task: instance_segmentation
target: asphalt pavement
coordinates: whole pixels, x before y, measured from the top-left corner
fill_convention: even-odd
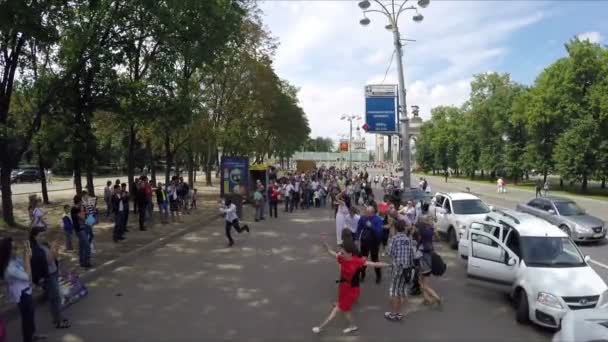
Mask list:
[[[320,235],[325,232],[330,238],[335,236],[335,222],[329,209],[310,209],[288,214],[279,211],[279,217],[251,224],[251,233],[237,234],[235,247],[227,248],[223,224],[219,220],[118,268],[89,283],[90,295],[64,312],[74,325],[68,330],[56,330],[50,326],[50,316],[45,306],[38,306],[36,314],[39,331],[49,334],[49,341],[75,342],[86,341],[363,341],[550,341],[551,332],[536,327],[518,325],[515,321],[515,312],[502,292],[467,280],[464,266],[452,251],[440,244],[439,250],[448,264],[446,275],[431,280],[446,301],[441,311],[421,305],[421,298],[412,298],[408,316],[400,324],[385,320],[382,315],[388,308],[388,274],[379,285],[370,280],[362,285],[362,295],[353,312],[360,330],[348,337],[340,333],[346,322],[339,318],[318,336],[310,330],[325,318],[337,297],[338,264],[323,250]],[[8,323],[9,341],[20,341],[18,320]]]

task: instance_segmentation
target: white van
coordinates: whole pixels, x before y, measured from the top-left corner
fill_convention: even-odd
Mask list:
[[[472,223],[463,233],[459,246],[459,253],[467,259],[467,273],[469,278],[504,286],[514,300],[516,307],[516,320],[522,324],[530,321],[546,327],[559,328],[564,315],[572,310],[608,307],[608,286],[587,263],[589,257],[584,257],[571,239],[559,228],[530,215],[509,210],[500,210],[488,214],[485,221]]]

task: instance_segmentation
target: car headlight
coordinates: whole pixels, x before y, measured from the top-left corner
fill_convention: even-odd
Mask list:
[[[601,294],[600,299],[597,304],[597,307],[600,308],[608,308],[608,290],[606,290]]]
[[[538,303],[551,307],[559,309],[563,308],[558,298],[555,296],[551,294],[543,292],[539,292],[537,296],[537,303]]]
[[[576,223],[575,229],[577,232],[584,233],[592,233],[592,229],[588,227],[577,224]]]

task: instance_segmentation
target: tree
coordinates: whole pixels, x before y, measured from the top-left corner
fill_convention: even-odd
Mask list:
[[[588,117],[579,120],[562,135],[558,139],[554,152],[557,169],[561,176],[566,179],[582,181],[582,190],[586,191],[589,178],[593,173],[597,166],[597,141],[599,141],[599,132],[597,124],[592,118]]]

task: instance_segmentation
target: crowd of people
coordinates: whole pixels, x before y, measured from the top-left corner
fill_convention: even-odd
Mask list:
[[[132,206],[133,214],[137,214],[139,230],[145,231],[153,219],[155,197],[160,222],[164,224],[171,222],[181,222],[180,216],[190,214],[192,210],[197,208],[197,191],[180,177],[174,176],[168,185],[150,183],[146,175],[135,179],[132,195],[127,189],[127,184],[118,179],[114,182],[108,181],[103,193],[105,207],[101,210],[97,206],[97,199],[84,191],[74,196],[71,205],[64,204],[62,222],[64,237],[63,244],[67,253],[74,251],[74,239],[76,239],[79,265],[86,269],[93,267],[91,257],[95,252],[95,226],[103,219],[113,222],[112,240],[116,243],[124,240],[129,229],[129,213]],[[62,243],[57,240],[51,241],[47,235],[48,224],[41,197],[32,194],[29,198],[28,210],[30,217],[29,238],[24,240],[14,240],[10,237],[4,238],[0,243],[0,272],[8,288],[8,300],[18,306],[21,318],[23,342],[29,342],[47,337],[37,333],[34,315],[34,308],[32,294],[33,286],[41,286],[48,300],[54,326],[59,329],[67,329],[72,325],[62,314],[61,307],[59,250]]]

